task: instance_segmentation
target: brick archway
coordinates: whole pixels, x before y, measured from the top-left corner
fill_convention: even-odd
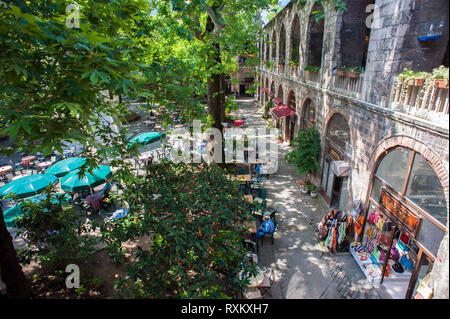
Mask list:
[[[384,155],[392,149],[401,146],[408,148],[422,155],[434,170],[440,181],[443,188],[448,210],[449,206],[449,174],[445,166],[439,157],[425,144],[413,138],[406,136],[393,136],[387,138],[380,142],[370,156],[367,166],[367,170],[372,178],[375,170],[379,163],[384,157]]]
[[[346,119],[348,127],[349,127],[350,135],[350,141],[352,148],[352,162],[355,162],[356,154],[356,143],[354,130],[352,125],[351,124],[351,119],[349,114],[347,110],[343,108],[339,107],[334,107],[330,109],[324,122],[324,125],[322,131],[322,146],[324,150],[325,146],[326,135],[331,118],[335,115],[338,114],[342,115]]]

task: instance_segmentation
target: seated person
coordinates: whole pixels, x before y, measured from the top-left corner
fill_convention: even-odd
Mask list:
[[[254,173],[258,176],[260,176],[262,168],[263,168],[263,165],[262,164],[258,164],[254,171]]]
[[[112,186],[109,181],[107,181],[102,191],[103,199],[109,198],[108,197],[111,190]]]
[[[265,215],[263,218],[263,223],[262,221],[261,225],[256,234],[256,242],[258,242],[260,236],[264,235],[266,233],[273,233],[275,229],[275,227],[272,221],[269,216]]]

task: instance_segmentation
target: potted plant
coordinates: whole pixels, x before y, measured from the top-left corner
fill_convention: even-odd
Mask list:
[[[347,74],[346,68],[344,67],[338,67],[336,71],[336,75],[341,76],[346,76]]]
[[[358,78],[361,72],[362,72],[362,68],[360,67],[351,67],[346,69],[347,76],[351,78]]]
[[[448,88],[449,80],[449,69],[442,65],[438,68],[434,68],[431,77],[434,81],[434,84],[435,88]]]
[[[320,66],[307,66],[303,69],[306,71],[314,72],[318,72],[320,70]]]
[[[309,184],[306,182],[302,180],[299,180],[298,183],[299,183],[300,191],[303,194],[308,194],[309,190]]]
[[[308,188],[310,193],[310,197],[312,198],[316,198],[317,196],[318,187],[316,185],[311,184]]]
[[[288,65],[292,68],[296,69],[297,67],[298,69],[299,62],[294,60],[292,61],[290,61]]]
[[[406,83],[411,86],[422,86],[424,83],[426,79],[430,77],[430,73],[426,72],[419,72],[410,70],[406,68],[405,68],[401,74],[399,74],[397,78],[403,83]]]

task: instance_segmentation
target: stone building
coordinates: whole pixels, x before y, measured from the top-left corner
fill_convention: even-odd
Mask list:
[[[254,83],[255,77],[255,67],[251,66],[246,63],[247,58],[243,56],[237,56],[236,59],[237,71],[229,75],[226,79],[226,94],[233,93],[237,93],[237,95],[242,97],[247,96],[253,96],[253,94],[249,94],[247,93],[251,88]]]
[[[395,298],[411,298],[417,296],[417,286],[426,282],[433,289],[433,298],[448,298],[449,268],[448,260],[449,154],[449,86],[439,87],[434,79],[423,83],[401,82],[396,79],[404,68],[429,72],[441,65],[449,66],[449,1],[443,0],[348,0],[347,11],[336,11],[309,0],[303,7],[293,0],[264,27],[264,34],[259,43],[261,63],[258,68],[261,95],[259,101],[263,106],[271,97],[278,97],[280,107],[291,109],[280,118],[272,111],[272,116],[280,124],[283,140],[290,141],[300,129],[315,125],[322,134],[321,171],[315,175],[315,182],[329,206],[350,211],[355,200],[361,200],[365,219],[360,239],[364,242],[367,230],[372,229],[367,219],[373,212],[380,212],[389,228],[379,230],[388,240],[385,248],[399,245],[400,237],[407,238],[405,251],[414,265],[413,270],[385,277],[382,282]],[[386,273],[392,262],[388,259],[380,264],[380,270]],[[315,20],[314,11],[325,11],[325,18]]]

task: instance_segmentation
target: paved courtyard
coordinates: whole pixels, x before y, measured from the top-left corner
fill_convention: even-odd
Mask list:
[[[315,237],[314,228],[328,211],[328,207],[320,196],[314,199],[307,195],[301,194],[295,182],[301,178],[294,167],[284,160],[284,155],[292,149],[287,143],[279,143],[279,168],[277,173],[264,180],[263,187],[267,189],[267,204],[278,209],[277,219],[280,223],[274,238],[274,245],[268,240],[259,248],[259,264],[269,273],[273,270],[275,275],[275,282],[271,291],[273,298],[288,299],[368,299],[391,298],[384,288],[376,289],[369,286],[364,275],[349,253],[331,254]],[[237,101],[241,107],[232,116],[244,118],[247,127],[266,127],[266,121],[262,118],[263,110],[258,110],[256,104],[251,99]]]

